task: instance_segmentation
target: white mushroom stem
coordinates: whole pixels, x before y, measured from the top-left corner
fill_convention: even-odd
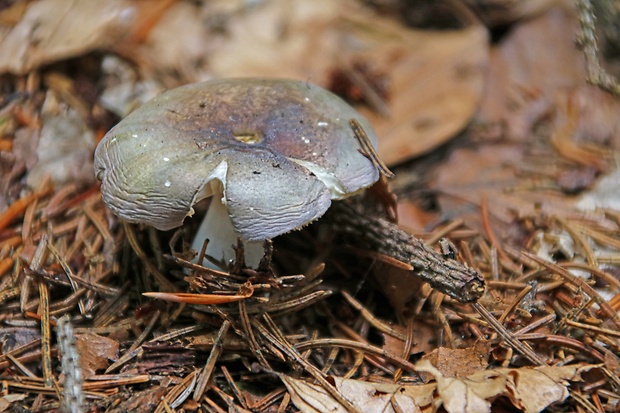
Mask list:
[[[199,227],[192,244],[192,249],[200,253],[205,239],[209,240],[205,253],[210,256],[225,263],[228,263],[235,259],[235,253],[234,246],[236,246],[238,237],[234,229],[226,207],[222,202],[223,193],[220,192],[213,195],[209,208],[205,217]],[[243,241],[246,267],[253,268],[257,268],[264,253],[263,242],[259,241]],[[214,269],[220,269],[209,261],[205,259],[202,265]]]

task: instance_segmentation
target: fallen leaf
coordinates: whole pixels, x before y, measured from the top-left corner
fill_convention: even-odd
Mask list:
[[[25,400],[26,399],[28,395],[24,393],[25,394],[8,394],[1,397],[0,398],[0,412],[4,412],[13,407],[13,403]]]
[[[435,325],[428,323],[423,320],[415,320],[413,324],[413,335],[414,339],[410,351],[410,355],[420,354],[424,354],[429,352],[435,348],[438,338],[438,331]],[[402,356],[406,342],[390,335],[386,333],[382,333],[384,344],[382,348],[392,354],[399,357]],[[395,324],[390,327],[402,334],[402,337],[406,337],[406,328]]]
[[[575,45],[574,41],[579,25],[571,2],[559,0],[554,8],[535,18],[516,27],[495,47],[491,49],[489,71],[484,95],[476,119],[482,123],[501,123],[505,126],[504,135],[512,139],[531,140],[533,127],[542,118],[557,117],[557,121],[562,121],[563,114],[557,110],[558,104],[563,104],[569,95],[573,101],[579,114],[574,139],[578,141],[586,140],[603,144],[613,141],[616,148],[620,129],[620,120],[617,114],[620,109],[620,104],[617,99],[585,83],[586,74],[582,53]]]
[[[389,116],[385,117],[367,108],[359,108],[374,126],[380,139],[379,153],[386,164],[397,164],[430,151],[452,138],[469,124],[481,100],[488,59],[488,34],[482,26],[473,26],[459,31],[431,32],[409,30],[390,22],[384,21],[373,28],[380,30],[370,39],[361,38],[369,44],[364,52],[354,58],[377,62],[378,70],[388,72],[392,91],[388,102]]]
[[[500,44],[492,49],[486,91],[476,118],[482,122],[506,122],[508,137],[520,139],[528,138],[533,122],[551,107],[556,91],[584,82],[585,74],[583,59],[574,44],[574,37],[578,27],[574,12],[566,8],[556,7],[539,17],[518,26],[504,38]],[[548,76],[549,72],[555,75]]]
[[[95,180],[93,171],[92,155],[95,145],[95,135],[86,124],[83,118],[75,108],[68,107],[56,97],[54,92],[49,90],[41,113],[42,123],[36,150],[30,147],[30,151],[36,153],[37,161],[28,171],[27,182],[31,187],[38,187],[49,177],[55,185],[62,185],[69,182],[84,185],[93,184]]]
[[[488,83],[476,120],[487,127],[484,132],[496,137],[492,142],[470,130],[472,137],[479,139],[469,147],[455,149],[442,165],[438,165],[430,189],[437,192],[443,220],[459,215],[472,228],[481,230],[478,205],[484,195],[488,200],[492,226],[500,235],[514,219],[541,214],[574,217],[579,215],[575,210],[576,195],[592,187],[608,163],[600,153],[611,153],[619,147],[620,125],[620,102],[593,87],[585,85],[582,53],[575,47],[573,39],[579,27],[574,12],[566,7],[556,7],[533,19],[517,26],[492,50]],[[600,187],[581,199],[580,208],[590,211],[597,206],[614,208],[616,173],[612,172],[609,178],[601,181]],[[574,159],[586,161],[584,153],[589,159],[586,165],[579,165]]]
[[[41,335],[39,330],[35,328],[19,327],[2,327],[0,330],[0,351],[4,354],[8,353],[15,349],[30,343],[41,338]]]
[[[432,410],[434,385],[404,386],[394,384],[363,382],[365,381],[333,377],[335,386],[341,395],[362,411],[369,413],[379,412],[386,413],[408,412],[413,413]],[[303,413],[347,413],[346,409],[341,405],[324,389],[320,386],[284,375],[279,375],[287,388],[296,407]]]
[[[430,186],[438,192],[437,197],[444,220],[457,216],[467,222],[468,227],[484,233],[481,222],[479,205],[483,196],[492,201],[488,203],[491,226],[501,240],[510,229],[509,225],[514,219],[542,214],[572,217],[579,215],[574,208],[575,197],[569,196],[560,191],[552,177],[543,175],[544,170],[531,172],[535,167],[545,168],[545,165],[536,164],[526,148],[517,143],[509,144],[485,145],[475,148],[458,148],[450,155],[443,166],[438,168],[434,180]],[[555,160],[551,153],[547,158],[547,165],[552,166]],[[543,162],[542,156],[537,162]]]
[[[529,413],[540,412],[552,404],[563,400],[569,395],[568,386],[568,381],[581,381],[580,374],[595,367],[591,365],[557,366],[546,366],[530,368],[504,368],[485,370],[460,378],[450,378],[445,376],[427,360],[423,360],[416,364],[417,371],[430,373],[434,376],[437,384],[437,393],[448,413],[478,413],[491,412],[492,401],[501,396],[507,397],[519,409]]]
[[[114,361],[118,359],[119,343],[114,340],[92,333],[77,335],[77,348],[80,355],[80,363],[84,379],[86,379],[96,374],[97,370],[105,370],[110,364],[110,360]]]
[[[59,60],[76,56],[91,50],[114,44],[118,36],[127,32],[133,22],[136,11],[129,0],[111,0],[103,2],[96,0],[67,1],[63,0],[44,0],[32,2],[19,22],[12,28],[3,28],[7,33],[0,42],[0,73],[8,72],[16,74],[24,74],[41,65]]]
[[[445,377],[464,377],[486,369],[488,361],[490,346],[488,341],[479,341],[471,347],[460,349],[453,349],[442,347],[437,348],[422,357],[422,360],[429,360],[434,367]]]
[[[377,113],[375,109],[359,108],[373,123],[380,137],[379,153],[387,164],[398,163],[436,147],[452,137],[469,123],[481,99],[488,56],[488,34],[483,26],[474,26],[458,31],[425,31],[411,29],[393,19],[378,16],[376,12],[353,1],[343,1],[338,4],[325,0],[309,2],[303,1],[274,0],[263,4],[242,15],[235,16],[226,27],[226,34],[219,40],[223,43],[209,54],[209,74],[217,76],[275,76],[302,79],[327,87],[335,70],[346,73],[351,67],[362,65],[372,73],[384,73],[390,86],[385,104],[388,117]]]
[[[402,313],[415,302],[416,298],[421,296],[419,291],[424,283],[417,277],[413,276],[411,271],[405,270],[385,263],[377,262],[372,269],[373,278],[382,292],[389,301],[392,308],[398,313]]]

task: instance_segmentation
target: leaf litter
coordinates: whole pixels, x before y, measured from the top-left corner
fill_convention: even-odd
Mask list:
[[[579,19],[570,2],[495,2],[492,8],[467,0],[469,8],[410,9],[402,2],[293,2],[278,1],[240,2],[142,1],[82,2],[68,9],[55,0],[9,3],[0,7],[0,51],[0,87],[0,363],[3,387],[0,411],[111,411],[399,412],[434,411],[465,412],[518,409],[524,411],[616,411],[620,402],[620,349],[619,214],[615,206],[618,100],[585,83],[584,57],[571,41],[579,31]],[[187,244],[197,223],[193,219],[181,230],[161,233],[120,223],[104,206],[88,166],[95,143],[118,119],[161,90],[187,82],[232,75],[259,75],[307,79],[344,95],[371,119],[382,138],[380,156],[398,176],[389,185],[399,197],[400,230],[383,223],[387,240],[403,240],[403,229],[485,277],[486,290],[476,303],[459,302],[457,294],[431,288],[399,253],[411,245],[371,248],[341,237],[337,213],[299,232],[273,240],[271,265],[261,272],[232,266],[217,272],[192,263]],[[364,200],[368,214],[392,218],[371,195]],[[53,333],[66,321],[74,328],[74,339]],[[143,293],[180,300],[178,304],[149,299]],[[433,30],[410,27],[432,17]],[[348,217],[364,229],[368,220]]]

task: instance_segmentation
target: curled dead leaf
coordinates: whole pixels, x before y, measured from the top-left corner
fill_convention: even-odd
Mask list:
[[[109,367],[111,361],[117,361],[120,346],[118,341],[92,333],[77,335],[77,349],[80,355],[80,364],[83,376],[86,379],[96,374],[98,370],[104,370]]]
[[[445,376],[427,360],[423,360],[416,364],[417,371],[427,372],[435,376],[438,395],[442,402],[445,409],[450,413],[491,412],[492,401],[501,396],[507,397],[519,410],[532,413],[542,411],[550,405],[564,400],[569,395],[568,386],[568,381],[581,381],[580,374],[597,366],[592,365],[546,366],[531,368],[504,368],[484,370],[462,378],[450,378]]]
[[[388,413],[409,412],[413,413],[426,411],[430,411],[433,403],[433,392],[436,385],[407,386],[385,383],[374,383],[358,380],[333,377],[335,388],[356,407],[367,413]],[[321,413],[325,412],[338,413],[348,413],[346,409],[341,405],[325,390],[320,386],[284,375],[279,375],[287,388],[296,407],[303,413]]]

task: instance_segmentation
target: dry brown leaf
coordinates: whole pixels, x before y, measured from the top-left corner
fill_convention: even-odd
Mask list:
[[[423,320],[415,320],[412,327],[414,339],[410,351],[410,355],[419,354],[424,354],[429,352],[436,348],[436,343],[438,339],[438,332],[436,325],[426,322]],[[382,348],[391,354],[401,357],[405,347],[405,341],[390,335],[386,333],[382,333],[384,344]],[[391,325],[392,328],[400,333],[402,337],[406,337],[407,332],[406,328],[399,325]]]
[[[212,40],[209,24],[204,23],[210,20],[217,20],[218,13],[217,6],[210,1],[204,5],[204,9],[196,2],[179,1],[174,4],[161,18],[157,25],[153,28],[145,42],[140,48],[140,55],[144,62],[149,62],[142,68],[154,75],[151,81],[173,73],[180,74],[182,84],[201,80],[199,73],[205,70],[204,66],[209,59],[210,52],[216,45]]]
[[[119,343],[115,340],[110,339],[93,333],[86,333],[88,334],[77,335],[77,348],[80,355],[80,363],[82,370],[84,379],[87,379],[91,376],[96,374],[97,370],[103,370],[110,366],[110,360],[114,361],[118,359]]]
[[[424,283],[419,278],[412,276],[411,271],[401,269],[391,265],[378,262],[372,268],[373,278],[382,292],[389,301],[391,306],[397,313],[401,313],[414,302],[415,304],[415,299],[420,296],[419,290]]]
[[[37,145],[30,146],[28,149],[32,155],[36,155],[37,159],[28,172],[27,181],[30,186],[36,187],[42,184],[49,177],[55,185],[61,185],[71,182],[83,185],[93,184],[95,180],[93,173],[92,155],[95,145],[95,135],[86,123],[84,118],[76,108],[70,107],[60,100],[53,91],[49,91],[41,112],[42,124]]]
[[[415,365],[417,370],[434,375],[437,383],[437,391],[445,409],[450,413],[478,413],[491,412],[492,401],[501,396],[507,397],[518,408],[526,412],[539,412],[554,403],[562,401],[569,395],[568,386],[568,381],[581,381],[580,374],[594,367],[590,365],[572,366],[547,366],[531,368],[520,368],[514,369],[504,368],[481,371],[463,378],[452,378],[444,377],[440,371],[431,364],[429,360],[424,360]]]
[[[422,360],[429,360],[434,367],[441,372],[444,377],[464,377],[475,373],[486,368],[488,364],[488,359],[490,347],[489,342],[485,341],[479,341],[473,346],[462,349],[454,349],[443,347],[437,348],[422,357]]]
[[[617,142],[620,125],[618,114],[620,106],[617,100],[594,87],[585,85],[585,71],[582,53],[575,45],[574,41],[579,25],[570,1],[557,2],[565,7],[555,7],[537,18],[519,25],[496,47],[491,50],[488,81],[477,119],[482,122],[501,122],[506,126],[506,136],[515,139],[531,139],[532,126],[542,118],[554,115],[560,105],[564,105],[568,96],[573,99],[579,113],[579,124],[575,134],[575,140],[586,140],[604,143],[612,139]],[[559,121],[563,121],[563,113],[556,113]]]
[[[379,33],[361,33],[360,36],[368,45],[365,51],[354,55],[356,60],[363,59],[377,64],[379,70],[388,74],[391,85],[391,93],[388,102],[390,116],[386,118],[365,108],[360,109],[371,121],[381,139],[379,149],[382,159],[389,164],[396,164],[429,151],[451,139],[471,121],[481,99],[488,60],[488,36],[484,27],[474,26],[460,31],[446,32],[428,32],[408,30],[389,22],[380,22],[384,25],[378,25]]]
[[[393,384],[364,382],[364,381],[334,377],[335,387],[341,394],[355,406],[366,413],[388,413],[407,412],[414,413],[432,410],[434,385],[404,386]],[[286,386],[296,407],[303,413],[347,413],[346,409],[342,406],[326,391],[320,386],[284,375],[279,376]]]
[[[126,33],[134,22],[136,11],[129,0],[110,0],[106,1],[92,0],[44,0],[32,2],[19,22],[13,28],[0,27],[0,34],[4,31],[6,35],[0,43],[0,73],[7,72],[23,74],[43,64],[79,55],[88,51],[114,44],[118,37]]]
[[[598,147],[617,148],[620,134],[620,102],[585,84],[585,75],[581,53],[573,44],[578,25],[573,11],[563,7],[557,7],[536,18],[519,25],[492,50],[489,76],[485,95],[476,119],[485,124],[501,125],[493,134],[503,143],[455,150],[443,165],[437,167],[436,180],[430,186],[440,194],[439,202],[445,219],[457,215],[466,219],[468,226],[480,229],[478,207],[483,194],[488,199],[491,218],[498,218],[491,223],[498,234],[503,230],[500,223],[510,223],[514,218],[542,213],[566,217],[576,215],[574,208],[576,198],[569,195],[591,187],[605,161],[592,161],[586,166],[576,164],[561,154],[571,148],[578,148],[577,153],[598,153],[590,148],[592,142]],[[564,131],[564,139],[553,147],[551,138]],[[593,209],[595,202],[584,196],[583,209]],[[565,150],[556,149],[559,143],[567,146]],[[606,194],[593,194],[603,200]],[[472,212],[465,218],[462,212]],[[613,202],[600,204],[610,206]],[[610,194],[615,191],[602,190]]]
[[[364,114],[370,118],[380,137],[380,154],[386,163],[395,164],[434,148],[452,137],[468,123],[476,110],[481,97],[488,57],[488,34],[482,26],[473,26],[465,30],[435,32],[410,29],[392,19],[385,18],[353,1],[340,2],[337,6],[333,1],[274,0],[261,5],[244,14],[231,18],[221,45],[213,50],[209,57],[209,74],[217,76],[273,76],[305,79],[323,86],[328,86],[334,71],[345,71],[359,63],[368,67],[371,72],[384,74],[390,84],[387,101],[388,119],[371,110],[362,107]]]
[[[13,407],[13,403],[21,401],[26,399],[27,395],[27,394],[23,393],[25,394],[8,394],[1,397],[0,398],[0,412],[11,411],[10,409]]]
[[[443,166],[439,168],[431,187],[438,191],[438,200],[445,219],[458,216],[465,220],[469,227],[484,232],[480,219],[479,205],[483,196],[487,197],[492,229],[501,240],[516,216],[520,218],[542,213],[567,217],[578,216],[573,207],[574,198],[562,193],[554,182],[553,176],[544,174],[555,172],[553,156],[547,156],[547,165],[540,165],[544,157],[539,157],[537,166],[525,147],[518,144],[485,145],[477,148],[462,148],[454,151]],[[539,169],[537,174],[520,174],[520,170]]]

